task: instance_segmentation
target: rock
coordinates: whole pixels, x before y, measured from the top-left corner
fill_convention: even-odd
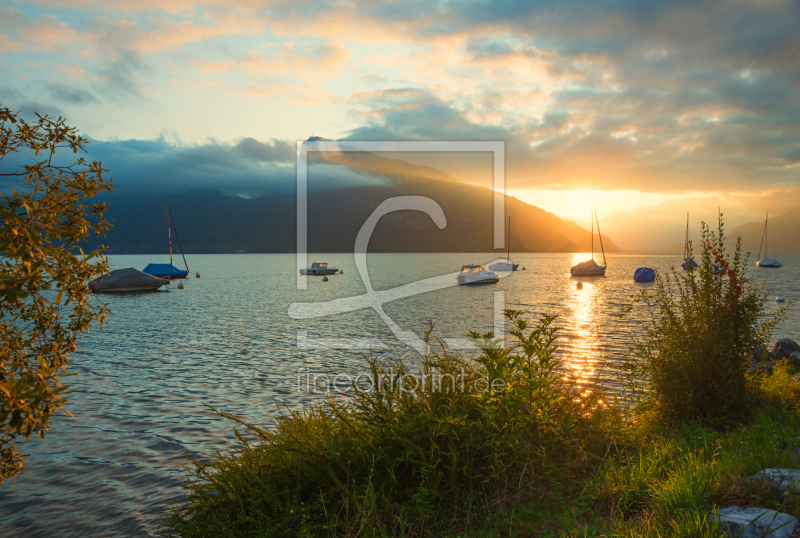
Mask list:
[[[760,363],[768,360],[769,356],[768,349],[764,346],[757,346],[751,350],[747,358],[749,362],[754,363]]]
[[[784,358],[789,358],[792,354],[796,352],[800,353],[800,344],[788,338],[779,338],[773,347],[770,357],[772,360],[779,361]]]
[[[800,382],[800,376],[795,376],[789,381],[792,383],[796,383]]]
[[[768,375],[771,375],[774,367],[778,364],[777,361],[768,361],[764,363],[753,364],[748,370],[748,374],[752,374],[756,372],[762,371]]]
[[[733,506],[719,510],[719,517],[722,529],[727,531],[728,535],[734,538],[761,538],[768,534],[770,538],[788,538],[792,533],[797,522],[795,518],[787,514],[764,508],[753,507],[744,509]],[[711,518],[716,520],[716,514],[712,514]]]
[[[800,367],[800,353],[798,352],[794,352],[789,356],[788,361],[790,366],[795,367]]]
[[[776,487],[782,492],[787,495],[790,490],[797,491],[800,489],[800,470],[772,468],[762,470],[762,471],[752,476],[747,480],[766,482],[771,484]]]

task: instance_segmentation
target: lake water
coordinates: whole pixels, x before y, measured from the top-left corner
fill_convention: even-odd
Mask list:
[[[94,330],[82,342],[82,348],[75,358],[71,409],[76,419],[60,414],[56,428],[43,440],[35,439],[26,445],[28,473],[0,486],[0,536],[144,536],[154,534],[170,505],[183,497],[182,483],[190,476],[183,468],[184,458],[231,447],[233,423],[214,414],[204,403],[269,427],[280,405],[296,409],[316,398],[305,391],[305,372],[354,375],[365,370],[360,353],[345,349],[317,348],[320,342],[341,347],[341,338],[370,339],[381,357],[419,361],[417,352],[399,341],[372,308],[307,320],[294,320],[287,315],[291,303],[327,301],[366,293],[351,254],[311,255],[309,261],[324,261],[345,271],[326,282],[310,276],[307,291],[298,291],[294,255],[188,255],[191,271],[199,271],[203,278],[186,280],[186,289],[105,297],[115,313],[102,333]],[[529,254],[514,256],[528,270],[518,271],[491,286],[447,288],[386,303],[383,309],[400,329],[421,335],[432,320],[439,338],[463,339],[468,330],[492,331],[496,298],[531,315],[546,312],[560,315],[562,355],[576,376],[594,376],[600,362],[621,357],[630,342],[629,334],[644,313],[638,308],[619,318],[641,285],[631,281],[634,270],[642,265],[664,270],[681,261],[679,256],[608,255],[608,276],[586,280],[581,291],[567,269],[589,255]],[[458,271],[463,263],[487,263],[493,255],[459,254],[377,254],[367,257],[373,289],[386,290],[422,279]],[[785,266],[777,270],[752,268],[750,274],[766,280],[769,288],[791,300],[799,299],[800,256],[778,256]],[[779,326],[775,336],[800,340],[800,316],[790,307],[788,319]],[[164,262],[157,256],[113,256],[113,266],[142,268],[149,262]],[[776,309],[775,301],[767,301],[767,310]]]

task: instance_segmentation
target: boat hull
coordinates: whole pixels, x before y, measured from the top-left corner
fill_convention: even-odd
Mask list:
[[[125,292],[129,292],[152,291],[156,291],[165,284],[160,284],[156,285],[140,287],[129,287],[109,289],[95,290],[91,290],[95,293],[102,293]]]
[[[603,266],[599,266],[591,269],[586,269],[578,268],[574,267],[569,270],[572,276],[604,276],[607,268]]]
[[[331,275],[338,273],[339,269],[333,268],[328,268],[324,269],[309,269],[301,270],[300,273],[302,275],[314,276]]]
[[[496,277],[486,277],[464,278],[458,277],[459,284],[464,285],[494,284],[499,282],[499,277],[495,276]]]
[[[777,268],[782,267],[782,263],[775,261],[777,260],[761,260],[757,262],[757,267],[770,268]]]
[[[514,271],[518,270],[519,264],[505,263],[494,264],[489,266],[489,270],[494,271]]]

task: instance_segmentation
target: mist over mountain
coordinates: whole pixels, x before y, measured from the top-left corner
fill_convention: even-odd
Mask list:
[[[384,216],[379,222],[369,244],[370,252],[493,252],[493,190],[466,184],[438,170],[365,152],[321,153],[309,161],[308,230],[308,252],[352,252],[356,235],[369,215],[387,198],[404,195],[427,196],[441,205],[447,219],[447,226],[441,231],[426,214],[414,211],[401,211]],[[114,220],[114,226],[102,242],[110,247],[109,253],[167,253],[167,226],[166,203],[170,203],[183,249],[188,253],[245,251],[252,252],[294,252],[296,245],[296,198],[294,192],[282,189],[271,194],[250,198],[222,194],[213,188],[172,194],[126,195],[123,189],[108,197],[110,204],[109,217]],[[590,232],[553,214],[506,195],[505,213],[512,218],[512,252],[585,252],[590,248]],[[331,188],[327,171],[336,166],[365,177],[361,185]],[[613,241],[604,235],[603,241],[607,253],[620,251]],[[177,239],[173,237],[173,250],[178,251]]]
[[[776,254],[795,254],[800,253],[800,206],[781,215],[774,216],[770,215],[768,229],[767,249],[770,257]],[[754,257],[758,255],[764,228],[764,221],[754,221],[737,227],[731,232],[732,237],[741,236],[743,249],[752,253]],[[761,255],[764,256],[764,251],[761,247]]]
[[[740,234],[736,230],[761,218],[757,235],[760,240],[763,224],[763,216],[767,210],[760,209],[768,203],[775,207],[783,207],[774,199],[780,195],[771,195],[744,201],[714,196],[699,196],[670,199],[658,204],[641,206],[612,213],[600,220],[601,230],[613,238],[619,247],[626,251],[669,253],[682,253],[687,223],[687,211],[689,215],[689,238],[697,244],[700,239],[701,222],[705,222],[712,229],[716,230],[718,221],[718,211],[722,211],[727,235],[734,236]],[[747,228],[748,237],[754,233],[751,229]],[[748,245],[752,246],[753,241],[749,240]],[[754,253],[758,250],[757,242]]]

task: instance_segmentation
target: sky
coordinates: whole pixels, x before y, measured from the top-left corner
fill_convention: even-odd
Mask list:
[[[13,0],[0,3],[0,103],[30,116],[33,110],[64,116],[92,140],[90,157],[102,159],[124,189],[207,187],[221,181],[223,191],[249,196],[269,192],[292,180],[295,142],[313,136],[349,140],[504,140],[505,144],[508,193],[565,217],[587,220],[592,193],[601,218],[613,212],[680,199],[730,204],[758,215],[768,208],[778,213],[800,205],[800,5],[799,1],[739,0],[701,2],[621,0],[534,1],[274,1],[232,0],[221,4],[190,0]],[[484,167],[469,167],[459,156],[441,155],[434,165],[468,182],[490,185]]]

